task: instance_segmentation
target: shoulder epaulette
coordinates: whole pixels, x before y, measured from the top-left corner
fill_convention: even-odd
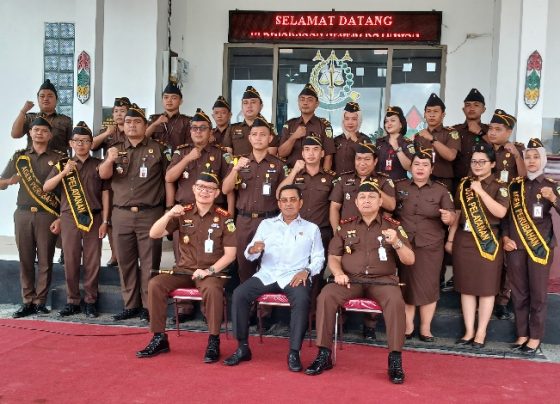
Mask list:
[[[517,146],[525,147],[525,145],[521,142],[515,142],[513,143]]]
[[[324,172],[329,175],[333,176],[334,177],[336,176],[336,172],[332,170],[325,170]]]
[[[444,183],[438,180],[434,180],[434,183],[436,183],[443,186],[447,189],[447,185]]]
[[[214,146],[221,150],[222,151],[226,153],[228,152],[228,148],[220,144],[215,143]]]
[[[348,171],[346,171],[344,172],[339,173],[337,174],[341,177],[344,175],[354,174],[354,171],[352,170]]]
[[[386,174],[388,173],[382,172],[376,172],[377,175],[383,177],[390,178],[390,175]]]
[[[397,220],[391,217],[387,216],[383,216],[384,219],[390,223],[394,225],[399,226],[400,224],[401,223]]]
[[[52,149],[52,151],[64,157],[68,156],[67,155],[64,151],[61,151],[56,149]]]
[[[507,184],[507,182],[506,181],[502,181],[500,178],[496,178],[494,179],[496,183],[501,184]]]
[[[187,143],[183,144],[182,144],[176,147],[175,149],[176,151],[179,150],[183,149],[189,146],[189,144]]]
[[[407,179],[409,178],[401,178],[399,179],[393,180],[393,181],[395,184],[398,183],[405,181],[409,180]]]
[[[149,116],[149,120],[152,121],[156,120],[163,114],[153,114]]]
[[[323,117],[319,118],[321,122],[322,123],[327,126],[332,126],[330,122],[330,121],[325,118],[321,118]]]
[[[552,178],[548,177],[545,177],[545,181],[546,180],[554,184],[555,184],[558,182]]]
[[[358,216],[353,216],[355,217],[344,218],[346,219],[340,219],[340,225],[343,225],[349,223],[358,219]]]
[[[184,210],[185,212],[190,211],[194,209],[194,204],[186,204],[188,205],[184,205]]]
[[[216,207],[215,210],[216,213],[224,217],[229,217],[230,215],[228,211],[220,207]]]
[[[411,139],[407,137],[403,137],[403,140],[407,143],[413,144],[411,143],[413,143],[413,139],[412,141]]]

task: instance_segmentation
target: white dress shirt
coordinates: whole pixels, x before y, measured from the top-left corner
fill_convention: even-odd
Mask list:
[[[307,267],[310,271],[309,278],[319,273],[323,267],[325,258],[319,227],[315,224],[303,219],[299,216],[287,225],[281,214],[276,217],[263,220],[259,225],[255,235],[244,252],[246,258],[250,261],[256,260],[262,253],[250,254],[248,249],[257,241],[262,241],[265,245],[259,270],[254,276],[258,277],[266,286],[275,282],[282,288],[289,284],[295,274]]]

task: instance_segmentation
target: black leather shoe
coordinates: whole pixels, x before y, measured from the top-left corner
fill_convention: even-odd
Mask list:
[[[396,352],[394,351],[389,353],[388,360],[388,374],[390,381],[394,384],[402,384],[405,379],[405,375],[404,371],[402,367],[402,357],[401,352]]]
[[[495,316],[500,320],[509,320],[513,319],[513,313],[510,312],[507,305],[496,305],[495,312]]]
[[[209,335],[208,344],[205,354],[204,359],[204,363],[213,363],[218,361],[220,354],[220,341],[219,336]]]
[[[58,316],[59,316],[63,317],[81,313],[81,310],[80,305],[76,305],[68,303],[65,306],[62,310],[58,312]]]
[[[363,326],[363,338],[366,340],[371,341],[375,341],[376,339],[376,334],[375,329],[371,327]]]
[[[328,348],[320,348],[318,354],[316,358],[312,363],[305,371],[305,375],[320,375],[323,371],[332,369],[333,365],[332,363],[331,352]]]
[[[405,332],[405,338],[406,340],[410,340],[412,339],[414,335],[414,331],[410,332],[412,333],[406,334]]]
[[[85,306],[85,314],[87,318],[94,318],[98,316],[98,315],[95,303],[86,303]]]
[[[131,309],[125,309],[120,313],[117,314],[113,316],[113,320],[115,321],[119,321],[128,319],[136,317],[140,314],[140,308],[135,308]]]
[[[295,351],[290,351],[287,358],[288,365],[288,369],[293,372],[298,372],[302,371],[303,368],[301,362],[299,352]]]
[[[167,335],[163,333],[156,333],[152,338],[148,345],[142,350],[137,352],[136,355],[139,358],[145,358],[152,357],[161,353],[165,353],[170,351],[169,343],[168,342]]]
[[[538,353],[542,353],[541,346],[540,342],[539,344],[536,348],[532,348],[526,345],[526,343],[521,349],[520,347],[520,352],[528,356],[534,356]]]
[[[435,337],[433,336],[427,336],[420,334],[419,335],[419,340],[423,342],[429,343],[433,343],[435,341]]]
[[[141,321],[145,322],[149,322],[149,313],[148,309],[144,308],[141,308],[139,312],[139,317]]]
[[[460,338],[455,341],[455,345],[460,345],[464,346],[473,344],[474,338],[468,339],[468,340],[461,338]]]
[[[240,362],[245,361],[250,361],[252,358],[252,354],[250,349],[247,345],[242,347],[238,347],[236,351],[229,357],[224,360],[224,365],[231,366],[235,366],[239,364]]]
[[[14,318],[20,318],[36,314],[36,307],[33,303],[29,303],[27,304],[22,304],[19,309],[12,314],[13,319]]]
[[[484,341],[481,343],[477,342],[473,340],[472,344],[472,348],[475,349],[481,349],[485,347],[485,341]]]
[[[45,304],[40,304],[36,305],[35,309],[38,315],[39,314],[49,314],[50,312],[50,311],[46,306]]]

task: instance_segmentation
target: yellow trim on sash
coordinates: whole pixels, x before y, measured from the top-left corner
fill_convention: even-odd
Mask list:
[[[550,253],[550,249],[534,223],[527,209],[525,201],[525,182],[523,177],[519,177],[514,179],[510,185],[510,202],[513,221],[515,225],[518,234],[528,254],[534,262],[544,265],[548,263]],[[527,237],[528,236],[527,231],[531,232],[532,231],[542,245],[543,248],[546,253],[546,257],[544,259],[536,256],[528,244]],[[516,219],[517,219],[514,209],[515,204],[514,195],[515,192],[520,192],[519,202],[529,228],[522,229],[520,225]],[[512,192],[511,186],[515,183],[521,183],[521,190]]]
[[[15,163],[16,170],[22,181],[28,193],[34,201],[38,203],[45,211],[57,217],[59,216],[59,213],[55,210],[60,208],[60,201],[56,195],[50,192],[44,192],[40,183],[34,173],[29,156],[25,155],[20,155],[17,159]],[[21,171],[18,164],[22,159],[27,163],[29,172],[27,174]],[[51,199],[51,204],[56,206],[50,206],[40,198]],[[32,185],[34,182],[35,186]]]
[[[481,227],[486,227],[489,234],[496,245],[495,251],[491,254],[483,250],[476,229],[478,228],[473,224],[469,218],[468,212],[464,198],[463,191],[465,182],[470,179],[467,178],[461,181],[459,194],[460,198],[461,206],[464,215],[469,224],[473,238],[481,256],[486,259],[494,262],[499,250],[499,241],[496,237],[488,221],[480,200],[477,194],[471,190],[473,197],[473,201],[478,209],[481,218],[483,222]]]
[[[67,175],[62,179],[63,187],[77,228],[83,231],[89,232],[93,224],[93,215],[89,206],[84,189],[82,185],[77,169]],[[85,213],[89,218],[89,225],[87,226],[80,223],[77,215],[75,203],[75,194],[70,192],[70,189],[77,189],[78,192],[83,200],[85,207]],[[61,164],[63,160],[61,160],[56,164],[56,168],[61,172],[63,169]],[[71,184],[71,180],[76,183]]]

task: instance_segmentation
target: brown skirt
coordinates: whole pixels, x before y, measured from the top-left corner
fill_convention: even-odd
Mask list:
[[[405,265],[401,265],[399,269],[399,275],[400,281],[406,284],[402,290],[405,303],[409,305],[413,305],[417,306],[429,304],[439,300],[440,292],[439,280],[444,254],[444,246],[443,240],[430,246],[414,247],[415,259],[415,263],[409,266]]]
[[[491,261],[481,256],[475,242],[472,234],[459,228],[455,234],[452,253],[453,259],[453,265],[454,287],[458,293],[477,296],[495,296],[499,291],[501,274],[503,262],[503,253],[501,241],[499,244],[499,249],[495,260]],[[493,230],[496,235],[496,229]]]

